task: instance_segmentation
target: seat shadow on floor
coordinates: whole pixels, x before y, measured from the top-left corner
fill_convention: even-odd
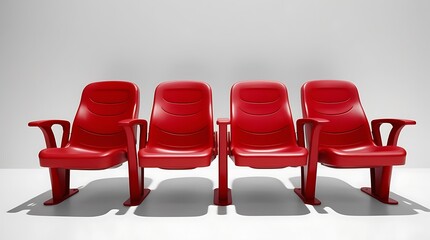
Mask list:
[[[109,178],[92,181],[85,186],[80,188],[78,193],[58,205],[48,206],[42,205],[46,200],[50,199],[52,195],[50,190],[43,193],[8,211],[8,213],[17,213],[26,210],[28,215],[43,216],[60,216],[83,217],[94,217],[104,215],[111,211],[114,211],[116,215],[123,215],[128,211],[128,207],[123,206],[123,202],[129,198],[128,185],[128,178]],[[150,179],[145,177],[145,185],[148,185],[153,181]]]
[[[317,177],[317,183],[316,196],[323,204],[314,207],[318,213],[327,213],[326,208],[329,208],[342,215],[357,216],[362,216],[407,215],[412,215],[420,213],[416,210],[427,212],[430,212],[430,209],[427,208],[411,200],[391,192],[390,193],[390,197],[398,201],[399,205],[391,205],[382,203],[366,194],[362,192],[359,188],[355,188],[347,183],[337,178],[325,177]],[[289,178],[295,187],[300,187],[300,177]]]
[[[237,214],[248,216],[278,216],[301,215],[310,214],[309,210],[299,197],[294,193],[293,189],[288,189],[279,179],[268,177],[247,177],[243,178],[239,178],[234,180],[232,184],[232,200],[236,210]]]
[[[206,178],[194,177],[186,177],[184,178],[173,178],[162,181],[156,188],[151,190],[150,194],[146,198],[135,210],[135,215],[147,217],[191,217],[207,215],[209,206],[213,204],[213,185],[212,181]]]

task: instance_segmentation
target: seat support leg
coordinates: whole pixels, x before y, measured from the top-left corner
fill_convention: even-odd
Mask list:
[[[58,204],[77,193],[80,190],[76,189],[70,189],[70,170],[68,169],[54,168],[50,168],[50,175],[52,190],[52,198],[44,202],[44,205],[54,205]]]
[[[231,205],[232,203],[231,189],[228,188],[228,177],[227,162],[227,158],[226,153],[223,157],[220,153],[219,158],[219,175],[218,179],[219,181],[218,188],[214,190],[214,204],[220,206],[224,206]]]
[[[220,130],[219,153],[218,160],[219,158],[219,174],[218,178],[219,182],[218,184],[218,188],[214,190],[214,204],[220,206],[226,206],[232,204],[231,189],[228,188],[228,176],[227,153],[227,125],[223,124],[219,126]]]
[[[367,187],[361,188],[361,192],[362,191],[373,197],[381,202],[394,205],[399,204],[396,200],[389,198],[390,189],[390,185],[392,170],[392,166],[384,166],[382,167],[376,167],[370,169],[371,181],[371,188]]]
[[[123,203],[124,206],[136,206],[142,203],[143,201],[149,193],[151,189],[145,189],[144,186],[144,168],[138,167],[137,166],[137,171],[129,171],[129,184],[130,198]]]
[[[230,205],[232,204],[231,189],[228,188],[228,180],[227,165],[226,163],[227,159],[225,159],[225,164],[221,164],[221,160],[220,159],[219,174],[219,188],[215,189],[214,192],[214,204],[220,206],[225,206]]]
[[[302,200],[305,204],[316,205],[320,205],[321,203],[316,197],[315,199],[316,184],[316,180],[317,168],[316,164],[313,166],[305,166],[301,167],[301,188],[295,188],[294,191]]]

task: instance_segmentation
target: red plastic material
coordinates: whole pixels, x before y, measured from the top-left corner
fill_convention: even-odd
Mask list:
[[[209,166],[217,154],[217,138],[213,128],[212,94],[210,86],[205,83],[192,81],[174,81],[159,84],[155,91],[153,107],[149,127],[148,140],[147,137],[147,123],[144,119],[138,120],[122,121],[121,124],[126,130],[128,141],[129,163],[130,191],[130,199],[123,204],[129,206],[141,204],[149,190],[143,188],[143,169],[147,167],[153,167],[167,169],[190,169]],[[135,137],[132,130],[136,125],[140,125],[140,145],[137,154]]]
[[[301,127],[298,132],[298,140],[296,136],[293,121],[289,105],[287,90],[282,83],[271,81],[249,81],[237,83],[231,88],[230,119],[218,119],[220,137],[219,142],[219,188],[216,189],[214,202],[218,205],[231,205],[231,195],[227,185],[227,154],[234,161],[237,166],[246,166],[261,169],[268,169],[303,166],[308,166],[312,169],[316,169],[317,160],[309,157],[317,154],[308,154],[313,151],[319,131],[320,125],[325,120],[315,119],[300,119],[297,124]],[[305,183],[299,191],[305,202],[312,204],[319,204],[318,200],[314,198],[314,186]],[[305,147],[303,129],[305,125],[309,128],[313,141],[308,151]],[[226,130],[229,124],[231,133]]]
[[[391,204],[397,204],[397,202],[389,198],[389,194],[392,166],[405,164],[406,152],[403,148],[397,146],[397,142],[401,129],[406,125],[414,125],[415,121],[411,120],[391,119],[382,119],[371,121],[372,133],[360,101],[357,89],[353,83],[347,81],[331,80],[317,80],[305,83],[302,87],[302,108],[304,117],[313,117],[327,119],[329,122],[323,126],[320,135],[318,161],[323,165],[336,168],[370,168],[371,176],[371,188],[362,188],[362,191],[367,193],[373,197],[384,203]],[[392,128],[386,146],[383,146],[379,127],[384,123],[392,124]]]
[[[29,122],[29,126],[39,127],[44,135],[47,148],[39,152],[40,166],[49,168],[50,172],[53,198],[43,203],[46,205],[53,205],[61,202],[78,192],[78,189],[70,189],[70,169],[81,170],[94,170],[105,169],[117,166],[127,161],[126,149],[127,145],[125,132],[118,124],[119,121],[125,119],[136,118],[138,114],[139,104],[139,91],[137,86],[133,83],[121,81],[106,81],[92,83],[86,86],[83,91],[79,107],[73,123],[71,134],[69,140],[70,122],[63,120],[46,120]],[[54,134],[51,127],[56,124],[62,126],[63,130],[61,146],[57,148]]]

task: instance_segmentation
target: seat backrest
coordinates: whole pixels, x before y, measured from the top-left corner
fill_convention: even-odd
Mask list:
[[[301,93],[303,117],[311,117],[327,119],[330,122],[323,125],[320,135],[320,147],[333,147],[340,148],[357,147],[372,144],[372,139],[368,121],[364,111],[360,102],[358,91],[354,84],[348,81],[332,80],[317,80],[307,82],[302,86]]]
[[[297,145],[291,111],[289,105],[287,89],[282,83],[271,81],[246,81],[234,84],[231,89],[230,109],[231,129],[231,147],[258,149],[273,148],[283,147],[293,145]]]
[[[126,146],[126,138],[125,133],[122,128],[118,125],[118,121],[125,119],[137,118],[139,107],[139,88],[134,84],[129,82],[119,81],[105,81],[92,83],[86,86],[83,91],[80,104],[73,123],[70,144],[77,145],[87,148],[114,148]]]
[[[194,81],[172,81],[159,84],[155,90],[153,107],[149,126],[148,147],[168,149],[185,151],[206,148],[214,148],[212,97],[211,87],[206,83]]]

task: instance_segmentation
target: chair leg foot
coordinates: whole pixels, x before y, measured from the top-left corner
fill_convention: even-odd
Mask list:
[[[301,199],[305,204],[314,205],[320,205],[321,203],[321,201],[314,197],[315,198],[309,199],[308,199],[303,195],[302,190],[301,188],[295,188],[294,191]]]
[[[381,202],[387,204],[393,205],[397,205],[398,203],[399,202],[395,200],[388,197],[389,198],[381,198],[381,197],[377,195],[372,193],[372,191],[370,187],[363,187],[362,186],[361,191],[367,194]]]
[[[219,188],[218,188],[214,190],[214,204],[220,206],[224,206],[231,205],[232,203],[231,189],[228,188],[227,191],[227,196],[224,198],[220,198]]]
[[[44,202],[44,205],[49,206],[58,204],[69,198],[79,192],[79,190],[77,189],[70,189],[69,192],[60,198],[58,200],[58,198],[56,199],[52,198]]]
[[[148,189],[144,189],[143,192],[143,194],[139,197],[141,198],[131,200],[131,198],[130,198],[123,203],[124,206],[136,206],[141,204],[150,192],[152,190]]]

